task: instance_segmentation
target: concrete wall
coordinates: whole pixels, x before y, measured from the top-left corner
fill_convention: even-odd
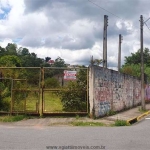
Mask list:
[[[141,85],[140,80],[134,77],[124,74],[122,74],[116,71],[97,66],[92,66],[90,67],[89,68],[89,94],[90,110],[90,114],[95,116],[98,117],[103,116],[109,112],[110,110],[115,111],[119,111],[136,106],[136,105],[140,104],[141,100]]]

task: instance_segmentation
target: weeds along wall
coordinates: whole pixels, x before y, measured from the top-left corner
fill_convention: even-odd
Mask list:
[[[89,97],[90,109],[90,113],[92,116],[99,117],[103,116],[107,114],[111,111],[119,111],[130,108],[136,106],[141,103],[141,81],[136,78],[132,76],[120,73],[116,71],[97,66],[90,66],[89,69]]]

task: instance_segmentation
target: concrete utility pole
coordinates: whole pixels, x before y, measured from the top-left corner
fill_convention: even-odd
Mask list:
[[[141,14],[140,19],[140,35],[141,49],[141,98],[142,98],[141,102],[142,110],[145,110],[146,109],[145,104],[145,93],[144,95],[145,91],[144,93],[145,89],[144,84],[144,66],[143,51],[143,26],[144,24],[143,17]]]
[[[106,68],[107,68],[107,32],[108,20],[108,16],[106,15],[104,15],[104,25],[103,38],[103,67]]]
[[[118,72],[120,72],[121,64],[121,45],[123,38],[123,37],[120,33],[119,35],[119,43],[118,56]]]

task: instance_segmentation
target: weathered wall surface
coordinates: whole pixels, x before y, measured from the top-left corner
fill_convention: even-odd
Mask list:
[[[90,109],[90,113],[94,113],[95,116],[98,117],[102,116],[106,114],[111,110],[116,111],[121,111],[121,110],[133,107],[139,104],[141,100],[141,91],[140,80],[128,75],[122,74],[116,71],[107,69],[101,67],[95,66],[91,66],[89,70],[89,91]]]

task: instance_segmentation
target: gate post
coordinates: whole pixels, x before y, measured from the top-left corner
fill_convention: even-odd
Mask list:
[[[42,95],[41,106],[41,117],[43,115],[43,111],[44,103],[44,69],[45,68],[41,67],[41,90],[42,94],[40,95]]]
[[[11,79],[11,104],[10,113],[12,116],[13,108],[13,79]]]

